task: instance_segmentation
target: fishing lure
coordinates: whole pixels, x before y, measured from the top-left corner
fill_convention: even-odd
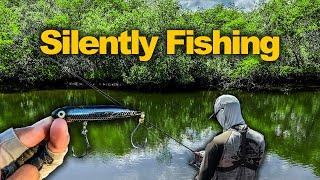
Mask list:
[[[145,116],[144,112],[139,111],[125,107],[121,106],[111,105],[96,105],[92,106],[68,106],[56,109],[52,112],[51,116],[54,118],[59,118],[66,119],[67,123],[78,122],[83,122],[83,127],[81,133],[85,137],[86,148],[85,152],[81,155],[76,155],[73,146],[72,151],[74,157],[78,157],[79,158],[83,157],[87,155],[90,148],[90,144],[87,135],[88,132],[87,127],[88,122],[97,121],[113,121],[111,120],[130,118],[134,117],[139,118],[139,122],[137,126],[131,134],[131,143],[134,148],[140,148],[133,143],[133,138],[134,134],[139,127],[144,121]],[[146,142],[148,140],[145,140],[145,144]]]
[[[78,118],[82,119],[77,121],[83,121],[83,129],[82,134],[85,135],[86,141],[88,142],[87,139],[86,135],[87,131],[86,129],[87,123],[90,118],[90,114],[89,117],[83,117],[91,113],[83,111],[81,111],[85,114],[81,114],[84,116],[78,116],[76,115],[80,115],[76,113],[77,110],[72,112],[73,107],[66,107],[64,108],[55,110],[53,113],[53,117],[63,117],[67,119],[67,121],[72,121],[70,122],[76,121],[77,118]],[[69,68],[52,59],[51,63],[52,62],[56,64],[68,74],[69,74],[80,80],[83,83],[87,85],[93,89],[98,93],[107,99],[111,102],[118,105],[122,105],[122,103],[121,103],[107,93],[97,87],[96,86],[80,76],[74,72]],[[152,127],[156,129],[164,135],[170,138],[179,144],[183,146],[193,153],[193,155],[197,153],[189,147],[185,145],[181,142],[151,122],[149,121],[144,121]],[[139,119],[139,123],[136,128],[135,128],[131,134],[131,143],[134,148],[141,148],[133,144],[133,136],[134,134],[142,123],[144,120],[145,114],[142,112],[137,111],[137,114],[141,113],[141,115]],[[94,114],[98,115],[99,114],[104,114],[101,116],[106,116],[103,111],[101,112],[100,110],[100,112],[96,110]],[[115,107],[120,107],[120,109],[126,109],[130,111],[135,111],[121,106],[112,106]],[[105,118],[105,120],[109,120],[114,119],[115,115],[114,116],[107,118]],[[103,118],[92,118],[91,116],[91,121],[94,120],[100,120]],[[122,118],[123,117],[129,117],[131,116],[127,114],[127,116],[123,116],[125,114],[122,114]],[[145,145],[147,142],[147,137],[145,140]],[[89,145],[88,143],[86,144]]]

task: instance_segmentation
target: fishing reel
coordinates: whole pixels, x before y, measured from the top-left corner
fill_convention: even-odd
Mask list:
[[[199,170],[201,166],[202,161],[205,155],[205,151],[197,151],[199,152],[194,152],[194,158],[190,163],[189,161],[189,165],[193,167],[197,170]]]

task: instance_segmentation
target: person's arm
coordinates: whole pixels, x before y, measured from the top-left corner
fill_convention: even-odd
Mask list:
[[[223,144],[219,145],[213,142],[210,142],[206,147],[205,152],[205,156],[202,161],[199,173],[197,179],[200,180],[210,180],[214,175],[216,169],[218,165],[222,155],[223,149]]]

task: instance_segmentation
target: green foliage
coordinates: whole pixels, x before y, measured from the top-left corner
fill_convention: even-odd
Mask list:
[[[132,84],[136,85],[138,81],[144,84],[149,83],[151,83],[151,73],[146,66],[142,65],[135,65],[131,67],[129,76],[126,80],[126,81],[128,84]]]
[[[298,69],[294,67],[285,65],[286,66],[281,66],[279,72],[279,76],[286,77],[293,74],[299,73],[299,69]]]
[[[2,73],[6,73],[8,69],[7,68],[7,67],[1,64],[0,65],[0,82],[1,80],[1,75]]]
[[[130,73],[125,77],[125,82],[132,85],[140,85],[153,83],[154,84],[173,85],[177,83],[176,85],[185,85],[194,82],[193,76],[192,78],[191,73],[192,62],[188,56],[178,55],[180,56],[168,56],[160,59],[156,60],[160,62],[155,65],[144,64],[142,65],[135,65],[130,68]]]
[[[20,32],[18,20],[18,13],[15,12],[14,9],[7,8],[3,3],[0,3],[0,15],[1,13],[0,20],[0,47],[13,44],[14,40],[12,39],[20,33]]]
[[[79,29],[81,35],[117,35],[125,30],[138,29],[146,36],[159,35],[160,41],[155,53],[150,61],[145,63],[138,62],[136,57],[128,56],[68,56],[59,55],[55,58],[63,60],[79,74],[96,82],[102,82],[124,84],[133,86],[153,84],[159,87],[166,87],[162,85],[183,86],[193,84],[204,86],[237,86],[244,83],[259,84],[263,85],[274,83],[269,79],[277,79],[282,82],[297,76],[318,81],[320,70],[319,20],[320,16],[320,2],[316,0],[291,1],[279,0],[270,0],[257,9],[249,12],[245,12],[232,8],[226,8],[220,5],[205,10],[191,11],[182,9],[177,0],[158,0],[154,1],[134,0],[88,0],[16,1],[0,0],[0,54],[1,78],[8,83],[24,84],[35,86],[40,82],[64,82],[75,81],[72,77],[65,75],[40,52],[40,41],[39,36],[42,31],[49,28],[60,29]],[[189,56],[180,52],[174,56],[165,54],[165,35],[167,29],[194,29],[197,35],[209,35],[213,29],[220,29],[223,34],[231,34],[232,29],[239,29],[241,34],[262,36],[269,35],[279,35],[281,39],[281,57],[276,63],[263,62],[254,56]]]
[[[233,79],[242,78],[248,78],[251,74],[252,76],[252,72],[256,70],[260,63],[260,61],[257,57],[253,56],[251,56],[247,58],[240,62],[239,63],[236,68],[231,74],[231,78]]]
[[[46,20],[45,22],[46,26],[51,27],[56,27],[54,28],[62,27],[66,27],[64,28],[68,27],[68,26],[70,22],[69,17],[65,14],[58,14],[56,15],[55,15],[51,18]]]

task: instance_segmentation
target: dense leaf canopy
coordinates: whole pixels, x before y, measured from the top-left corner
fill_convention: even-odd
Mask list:
[[[74,0],[66,1],[62,0],[18,1],[0,0],[0,84],[23,84],[26,88],[37,87],[43,84],[55,84],[76,81],[73,77],[64,74],[54,63],[50,62],[52,58],[59,60],[79,74],[97,83],[127,85],[133,87],[186,87],[190,86],[215,87],[246,87],[251,88],[270,85],[275,86],[285,83],[301,84],[312,83],[320,79],[319,42],[320,33],[319,28],[320,4],[319,0],[271,0],[254,10],[249,12],[219,5],[206,10],[190,11],[182,8],[177,1],[171,0],[146,1],[140,0]],[[279,35],[281,39],[281,52],[280,59],[274,63],[264,62],[255,56],[188,56],[181,52],[174,55],[166,55],[164,43],[158,43],[157,50],[149,62],[139,62],[135,56],[72,56],[60,55],[52,57],[40,53],[40,33],[47,29],[78,29],[82,35],[117,35],[125,30],[138,29],[146,36],[159,35],[164,42],[166,29],[195,29],[197,35],[208,34],[212,33],[212,29],[220,29],[222,33],[228,35],[234,29],[240,29],[242,34],[262,36],[267,35]]]

